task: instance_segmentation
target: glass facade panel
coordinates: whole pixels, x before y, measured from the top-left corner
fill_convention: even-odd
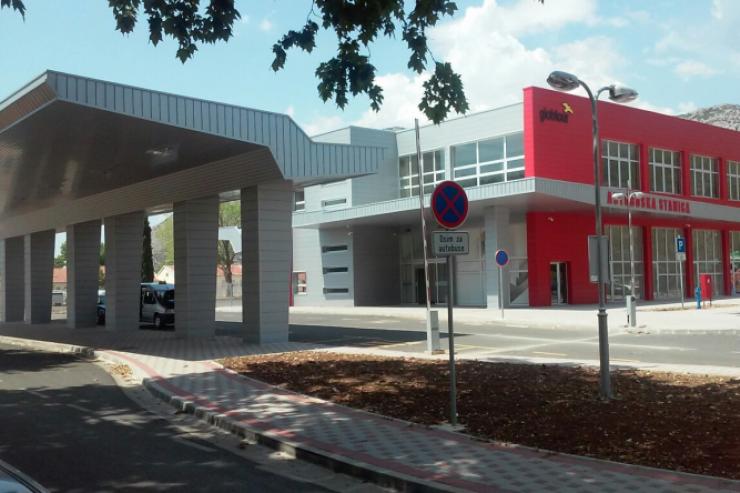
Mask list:
[[[681,284],[679,263],[676,259],[675,250],[675,241],[676,237],[680,236],[680,230],[676,228],[652,228],[653,264],[653,295],[655,299],[680,298],[681,294],[680,288]]]
[[[723,279],[721,237],[720,231],[712,230],[701,230],[695,229],[692,234],[693,244],[693,256],[695,277],[694,281],[698,286],[700,274],[708,274],[712,276],[713,289],[715,296],[722,291]]]
[[[681,194],[681,156],[679,152],[653,148],[649,148],[649,154],[650,180],[650,190],[657,192],[677,194]]]
[[[625,226],[608,225],[606,228],[610,246],[609,250],[610,256],[611,281],[609,291],[609,300],[615,300],[622,299],[630,292],[631,276],[629,229]],[[642,298],[642,288],[644,284],[643,243],[641,228],[632,226],[635,274],[636,296]]]
[[[740,201],[740,162],[734,161],[727,161],[728,185],[728,195],[730,200]]]
[[[710,157],[695,155],[691,155],[691,193],[696,196],[715,198],[719,198],[719,178],[718,163],[716,159]]]
[[[524,164],[523,133],[513,134],[491,139],[482,140],[474,143],[451,146],[451,152],[453,163],[453,178],[461,185],[465,187],[476,186],[524,178]]]
[[[637,145],[625,143],[604,140],[602,143],[602,164],[604,168],[603,176],[606,186],[617,188],[628,188],[628,184],[631,188],[639,188],[640,183],[639,172],[639,155]]]
[[[424,193],[432,193],[434,186],[445,179],[444,152],[441,150],[426,152],[422,154],[422,165],[424,185]],[[404,156],[399,158],[399,183],[400,197],[404,197],[415,196],[419,194],[419,169],[416,155]]]
[[[730,234],[730,257],[732,268],[732,283],[735,296],[736,295],[740,295],[740,231],[732,231]]]

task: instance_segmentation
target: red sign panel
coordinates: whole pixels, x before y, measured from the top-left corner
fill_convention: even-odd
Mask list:
[[[443,181],[436,186],[431,196],[431,208],[438,223],[443,227],[447,229],[456,229],[464,223],[468,214],[468,199],[465,191],[460,185],[452,181]]]

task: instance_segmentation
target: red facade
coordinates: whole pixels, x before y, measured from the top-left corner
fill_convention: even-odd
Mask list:
[[[696,122],[606,102],[599,102],[600,139],[634,144],[638,146],[641,183],[632,185],[657,199],[645,205],[654,209],[650,214],[633,214],[633,225],[642,227],[643,243],[645,298],[651,299],[653,288],[651,228],[656,227],[680,228],[687,241],[687,259],[684,283],[687,295],[693,294],[692,229],[708,229],[721,231],[724,281],[721,294],[728,295],[732,293],[730,262],[730,231],[740,231],[740,202],[729,200],[726,160],[740,161],[740,133]],[[525,176],[587,184],[594,183],[591,106],[588,99],[546,89],[530,87],[524,90]],[[568,270],[568,303],[595,303],[598,297],[596,287],[588,278],[587,236],[595,233],[594,215],[574,206],[574,212],[530,211],[527,216],[527,234],[529,277],[529,298],[531,307],[550,305],[550,262],[564,262]],[[648,153],[650,146],[680,152],[682,173],[682,195],[650,193]],[[691,196],[690,157],[692,153],[717,158],[719,165],[719,199]],[[720,222],[693,218],[690,214],[680,215],[692,203],[702,202],[738,208],[735,222]],[[626,213],[604,215],[604,224],[627,224]]]

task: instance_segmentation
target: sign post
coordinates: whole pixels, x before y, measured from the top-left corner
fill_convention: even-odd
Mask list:
[[[443,181],[436,186],[431,197],[431,207],[438,224],[448,231],[433,232],[433,248],[436,256],[446,256],[447,266],[448,348],[449,352],[450,390],[450,425],[457,428],[458,422],[456,399],[456,378],[453,311],[454,299],[454,255],[469,254],[469,236],[467,232],[450,231],[459,227],[465,222],[468,212],[468,198],[463,188],[458,184],[452,181]]]
[[[684,287],[683,268],[683,263],[686,259],[686,243],[684,238],[680,236],[675,238],[676,254],[676,259],[679,265],[679,277],[680,281],[681,301],[682,309],[684,309],[685,297]]]
[[[499,268],[499,285],[498,290],[499,294],[498,298],[501,311],[501,315],[502,321],[504,318],[504,311],[505,305],[503,297],[504,290],[503,287],[504,278],[503,280],[503,272],[504,268],[509,262],[509,256],[507,252],[502,249],[498,249],[495,254],[495,260]]]

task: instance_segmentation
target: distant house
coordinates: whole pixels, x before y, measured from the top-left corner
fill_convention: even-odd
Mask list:
[[[65,266],[63,267],[55,267],[53,270],[53,284],[52,289],[56,291],[58,290],[62,291],[66,291],[67,287],[67,267]]]

